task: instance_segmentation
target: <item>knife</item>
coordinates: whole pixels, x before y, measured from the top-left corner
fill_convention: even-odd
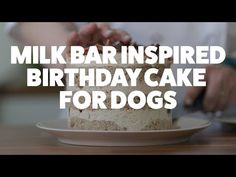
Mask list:
[[[179,117],[189,115],[187,114],[192,114],[199,111],[203,112],[203,103],[205,92],[204,90],[195,100],[191,106],[187,106],[183,103],[184,102],[180,103],[180,108],[181,110],[179,114],[174,115],[173,120],[174,121],[176,121]],[[232,67],[235,69],[236,69],[236,58],[231,57],[227,56],[222,64]]]

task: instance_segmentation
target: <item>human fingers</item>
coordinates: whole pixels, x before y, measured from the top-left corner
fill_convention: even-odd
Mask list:
[[[192,87],[187,89],[185,97],[184,102],[186,106],[191,106],[193,103],[197,98],[204,90],[204,87]]]

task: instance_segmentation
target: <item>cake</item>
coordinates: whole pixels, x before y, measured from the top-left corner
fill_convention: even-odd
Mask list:
[[[114,88],[109,86],[105,87],[92,87],[86,86],[82,87],[78,85],[72,87],[67,85],[67,90],[75,92],[77,91],[84,90],[90,92],[94,90],[99,91],[103,91],[107,94],[107,98],[105,104],[108,109],[92,109],[90,106],[88,109],[80,110],[71,104],[73,103],[68,104],[68,111],[69,127],[84,130],[98,130],[121,131],[138,131],[157,130],[170,129],[172,126],[172,119],[171,110],[163,108],[159,109],[150,109],[147,104],[141,109],[137,110],[130,108],[128,104],[122,109],[110,109],[110,98],[109,100],[110,93]],[[102,65],[82,65],[70,64],[70,57],[68,54],[67,59],[67,68],[84,68],[88,67],[92,68],[96,68],[100,67],[109,69],[112,74],[117,67],[122,68],[138,68],[136,67],[143,68],[137,83],[137,87],[126,87],[118,86],[114,89],[120,91],[127,94],[134,90],[139,90],[146,94],[154,90],[159,90],[163,93],[170,90],[170,86],[160,87],[149,87],[144,81],[143,75],[145,71],[149,68],[153,67],[157,67],[161,71],[165,68],[170,67],[171,63],[171,58],[167,63],[163,65],[157,64],[153,66],[145,64],[141,65],[132,64],[124,65],[119,64],[114,65],[110,64]],[[111,45],[115,46],[118,52],[116,56],[116,59],[120,57],[119,49],[122,44],[120,42],[116,42]],[[159,75],[153,75],[152,81],[153,79],[160,80],[162,72],[159,72]],[[78,73],[75,78],[75,82],[78,83],[80,77]],[[101,47],[99,44],[97,48]]]

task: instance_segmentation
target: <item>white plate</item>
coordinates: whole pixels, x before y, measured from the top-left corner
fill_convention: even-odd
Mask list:
[[[231,124],[236,125],[236,115],[232,116],[234,115],[230,116],[225,116],[218,118],[216,118],[216,120],[222,123]]]
[[[139,146],[156,145],[173,144],[187,141],[193,134],[207,127],[211,124],[208,120],[187,117],[185,118],[181,118],[176,121],[174,125],[179,128],[167,130],[140,131],[105,131],[85,130],[73,129],[67,127],[67,120],[53,120],[37,123],[37,127],[51,134],[57,138],[60,142],[68,144],[78,145],[101,146]]]

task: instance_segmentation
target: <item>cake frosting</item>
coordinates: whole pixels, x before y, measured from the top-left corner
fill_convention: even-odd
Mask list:
[[[163,93],[171,89],[170,86],[160,87],[150,87],[145,83],[144,78],[144,73],[147,69],[155,67],[159,69],[158,75],[153,75],[152,80],[160,80],[162,73],[163,69],[170,67],[171,63],[170,59],[166,64],[161,65],[159,64],[151,65],[145,64],[141,65],[133,64],[122,65],[118,63],[119,64],[114,64],[98,65],[94,64],[86,65],[70,64],[70,56],[67,56],[67,68],[105,68],[109,70],[113,75],[117,67],[124,69],[127,68],[143,68],[137,81],[137,86],[133,87],[126,87],[118,86],[114,88],[110,86],[102,87],[80,86],[76,84],[75,86],[67,86],[67,90],[74,92],[84,90],[90,93],[93,91],[102,91],[107,94],[107,98],[105,104],[108,109],[93,109],[90,107],[86,109],[82,110],[75,107],[72,103],[68,104],[69,127],[74,128],[85,130],[98,130],[121,131],[134,131],[157,130],[170,129],[172,126],[172,118],[171,111],[167,109],[163,108],[159,109],[151,109],[146,105],[141,109],[137,110],[133,109],[127,105],[122,109],[111,109],[110,102],[110,93],[112,90],[121,91],[126,95],[135,90],[140,90],[146,95],[152,91],[157,90],[161,91]],[[79,83],[80,77],[78,73],[75,78],[75,83]],[[120,53],[118,52],[116,56],[117,61],[119,61]],[[68,81],[68,77],[66,80]]]

